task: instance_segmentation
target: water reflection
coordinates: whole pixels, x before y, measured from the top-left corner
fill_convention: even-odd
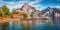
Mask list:
[[[29,22],[25,21],[21,21],[23,22],[23,24],[19,23],[15,23],[11,22],[3,23],[1,29],[0,30],[60,30],[60,24],[54,24],[50,25],[49,23],[41,21],[36,21],[33,26],[32,21],[27,21]]]
[[[0,26],[0,30],[8,30],[8,27],[9,23],[7,22],[5,23],[1,23]]]
[[[9,25],[8,30],[22,30],[22,26],[21,25],[17,23],[9,22]]]

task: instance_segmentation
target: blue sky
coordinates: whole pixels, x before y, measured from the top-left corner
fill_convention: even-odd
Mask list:
[[[53,7],[60,8],[60,0],[0,0],[0,6],[5,5],[10,9],[10,11],[14,8],[21,8],[21,6],[25,4],[26,3],[27,3],[31,6],[36,8],[38,10],[42,10],[48,7]]]

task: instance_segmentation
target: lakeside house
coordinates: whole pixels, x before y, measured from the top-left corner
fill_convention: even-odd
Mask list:
[[[19,20],[23,19],[23,16],[21,14],[24,12],[20,10],[14,10],[14,12],[12,11],[11,15],[10,15],[12,19]]]

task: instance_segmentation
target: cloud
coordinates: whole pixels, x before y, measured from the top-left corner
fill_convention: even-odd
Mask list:
[[[32,6],[34,6],[34,4],[40,2],[36,0],[34,1],[23,1],[13,2],[9,2],[8,4],[8,2],[5,4],[13,5],[15,5],[11,7],[15,8],[18,8],[22,6],[23,4],[27,3]]]
[[[52,8],[60,8],[60,6],[58,5],[54,6],[49,6]]]
[[[13,8],[20,8],[22,5],[24,5],[25,3],[28,3],[30,6],[34,7],[39,10],[45,9],[46,7],[51,6],[51,7],[57,7],[57,8],[60,8],[60,6],[57,6],[58,5],[58,2],[57,5],[54,6],[54,4],[56,3],[55,1],[60,1],[60,0],[56,0],[54,1],[55,3],[53,4],[53,3],[50,2],[50,0],[48,1],[48,6],[47,3],[44,1],[43,0],[19,0],[19,1],[15,1],[15,0],[12,1],[3,1],[3,0],[0,0],[0,6],[2,4],[2,5],[7,5],[10,8],[11,11]],[[42,3],[40,4],[41,1]],[[50,4],[52,4],[50,5]],[[42,2],[43,1],[43,2]],[[42,5],[43,4],[43,5]]]
[[[2,2],[4,1],[0,0],[0,2]]]
[[[41,11],[42,10],[47,8],[49,6],[44,6],[40,4],[36,4],[38,5],[33,5],[36,9]]]
[[[60,8],[60,6],[55,6],[58,8]]]
[[[8,3],[7,1],[7,3],[13,5],[11,4],[15,4],[15,2],[10,2]]]
[[[37,4],[42,1],[40,0],[36,0],[32,1],[28,0],[22,0],[21,2],[21,0],[17,2],[16,1],[12,1],[6,2],[0,1],[3,3],[7,5],[7,8],[8,6],[11,12],[13,8],[21,8],[23,4],[24,5],[26,3],[27,3],[31,6],[34,7],[39,10],[43,8],[40,7],[44,7],[40,4]]]
[[[4,3],[3,0],[0,0],[0,3],[4,4],[2,3]]]
[[[21,8],[22,6],[23,5],[29,1],[23,2],[25,1],[20,1],[16,2],[8,2],[10,3],[6,2],[6,4],[9,8],[11,12],[13,8],[18,9],[16,8]]]

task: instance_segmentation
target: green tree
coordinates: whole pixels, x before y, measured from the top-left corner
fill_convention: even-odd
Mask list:
[[[5,5],[3,5],[2,7],[2,11],[6,14],[4,15],[9,15],[9,8]]]
[[[28,18],[28,14],[26,13],[22,13],[23,17],[24,20]]]
[[[0,19],[2,19],[2,17],[6,14],[4,12],[0,11]]]

